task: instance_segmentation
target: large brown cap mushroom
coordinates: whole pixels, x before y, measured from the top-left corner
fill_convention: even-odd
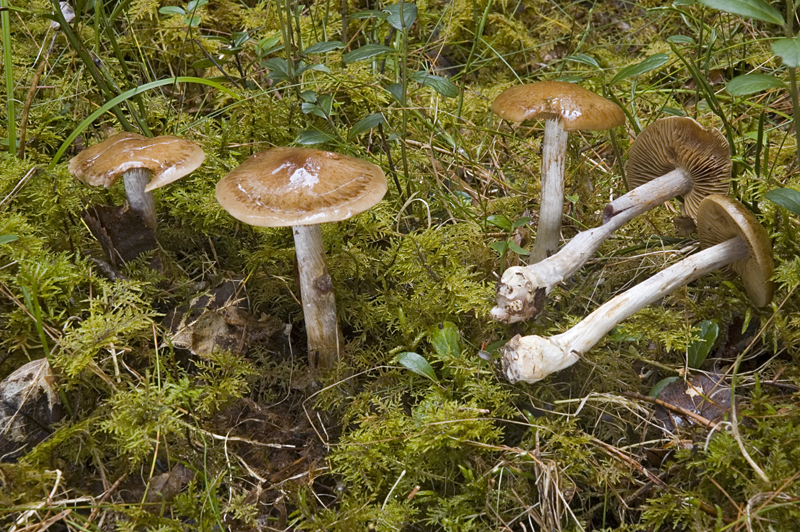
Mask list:
[[[622,125],[625,118],[622,109],[614,103],[576,84],[559,81],[544,81],[541,82],[516,86],[506,90],[495,99],[491,106],[492,111],[504,119],[513,122],[521,122],[534,119],[560,119],[563,130],[568,131],[591,130],[606,130]]]
[[[772,300],[775,285],[769,280],[773,273],[774,264],[771,244],[766,230],[749,210],[739,202],[727,196],[715,194],[707,197],[701,202],[697,215],[698,235],[702,247],[707,248],[736,237],[741,238],[749,247],[749,254],[747,258],[736,261],[725,267],[722,271],[733,271],[740,276],[748,294],[757,307],[765,306]]]
[[[69,162],[69,171],[88,185],[111,187],[119,175],[130,169],[141,168],[150,170],[153,177],[144,190],[148,192],[181,178],[199,167],[204,159],[204,153],[198,144],[173,136],[163,136],[148,138],[135,133],[125,132],[114,135],[105,141],[83,151]]]
[[[703,198],[711,194],[728,194],[732,165],[728,143],[722,133],[713,128],[705,128],[693,119],[686,117],[668,117],[653,122],[642,131],[631,146],[625,168],[627,185],[630,190],[677,169],[681,169],[689,175],[693,183],[692,189],[684,195],[683,213],[696,219],[698,207]]]
[[[236,218],[250,225],[271,227],[284,226],[309,225],[344,220],[366,210],[380,201],[387,191],[387,185],[383,171],[377,166],[356,158],[335,153],[306,148],[277,147],[253,155],[219,182],[216,189],[219,203]]]

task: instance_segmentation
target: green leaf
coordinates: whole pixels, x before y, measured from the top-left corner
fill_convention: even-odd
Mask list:
[[[17,240],[19,236],[10,234],[8,235],[0,235],[0,245],[12,242]]]
[[[508,241],[496,241],[489,244],[489,247],[493,249],[498,252],[501,256],[508,251]]]
[[[672,376],[663,379],[656,383],[651,389],[648,395],[651,397],[658,398],[665,388],[670,384],[681,378],[677,376]]]
[[[95,120],[114,107],[136,95],[161,86],[180,83],[194,83],[203,84],[217,89],[237,100],[242,99],[237,94],[216,82],[206,79],[194,77],[181,77],[168,78],[144,84],[129,90],[115,97],[107,102],[88,116],[85,120],[75,127],[68,137],[66,138],[51,160],[48,169],[52,170],[75,139]]]
[[[397,102],[401,102],[402,98],[402,92],[403,88],[401,83],[394,83],[385,88],[389,92]]]
[[[777,40],[772,43],[772,50],[775,55],[780,56],[783,60],[784,64],[792,68],[800,67],[800,37],[793,38],[785,38]]]
[[[667,40],[672,43],[677,44],[683,44],[694,45],[695,41],[692,37],[688,36],[680,35],[672,35]]]
[[[425,358],[418,354],[413,352],[403,352],[397,355],[396,359],[398,363],[415,373],[424,377],[426,377],[434,382],[439,382],[432,367]]]
[[[785,25],[784,17],[774,8],[761,0],[699,0],[700,3],[712,8],[734,14],[780,25]]]
[[[314,129],[302,131],[295,140],[295,143],[302,145],[310,145],[319,144],[336,140],[333,136],[327,133]]]
[[[512,229],[516,229],[523,226],[527,224],[531,221],[531,217],[524,216],[516,219],[511,226]]]
[[[489,224],[509,232],[512,230],[512,223],[508,217],[504,215],[491,215],[486,218],[486,222]]]
[[[256,54],[261,57],[280,50],[284,48],[283,44],[280,44],[282,36],[278,33],[277,33],[273,35],[260,40],[256,47]]]
[[[330,41],[320,42],[313,45],[307,48],[304,52],[305,55],[318,54],[324,54],[334,50],[344,48],[344,44],[340,41],[336,40],[337,41]]]
[[[451,322],[446,321],[435,326],[429,336],[429,340],[434,347],[440,360],[444,360],[452,358],[460,358],[461,350],[459,343],[460,336],[457,327]]]
[[[800,217],[800,192],[792,189],[784,188],[777,188],[766,193],[765,198],[787,209]]]
[[[664,64],[669,60],[668,54],[660,53],[651,56],[636,64],[627,66],[622,69],[611,79],[610,84],[612,85],[622,80],[640,75],[658,68]]]
[[[352,139],[358,135],[367,131],[385,122],[384,116],[380,113],[374,113],[362,119],[353,125],[349,134],[348,135],[348,139]]]
[[[182,7],[176,6],[166,6],[159,8],[158,13],[165,15],[185,15],[186,13]]]
[[[203,6],[208,4],[208,0],[191,0],[187,5],[187,13],[191,13],[195,11],[199,8]]]
[[[726,86],[726,91],[733,96],[743,96],[763,91],[772,88],[786,88],[786,85],[780,80],[771,75],[759,74],[747,74],[738,76],[730,80]]]
[[[418,11],[416,5],[404,1],[403,10],[403,17],[404,21],[401,21],[400,14],[400,5],[398,4],[391,5],[384,7],[382,11],[388,13],[387,22],[393,27],[399,31],[410,28],[416,20]]]
[[[696,327],[698,331],[698,336],[690,345],[687,352],[688,366],[694,369],[699,369],[707,357],[716,342],[719,332],[719,326],[715,321],[709,320],[705,320]]]
[[[363,60],[369,59],[376,56],[389,53],[397,53],[393,48],[379,44],[368,44],[343,55],[343,61],[347,64]]]
[[[564,61],[571,61],[584,64],[595,68],[600,69],[599,63],[592,57],[585,54],[576,54],[564,58]]]
[[[277,82],[290,80],[287,61],[283,58],[272,58],[261,62],[261,65],[271,71],[267,76]]]
[[[425,86],[430,87],[443,96],[450,98],[458,96],[460,90],[455,85],[446,78],[438,75],[433,75],[423,71],[419,71],[411,74],[410,78],[415,81]]]
[[[364,19],[373,17],[385,19],[389,16],[389,14],[381,11],[373,10],[364,10],[352,14],[347,17],[351,20]]]
[[[522,248],[514,242],[509,240],[507,243],[508,244],[508,248],[513,252],[521,256],[525,256],[529,255],[530,252]]]
[[[184,20],[184,24],[185,24],[190,27],[195,27],[199,26],[200,22],[202,21],[202,17],[196,16],[192,17],[185,17]]]

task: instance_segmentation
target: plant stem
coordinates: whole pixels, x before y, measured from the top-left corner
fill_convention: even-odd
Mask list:
[[[17,143],[15,117],[15,104],[13,96],[14,81],[10,29],[10,21],[8,9],[4,9],[0,15],[0,22],[2,25],[2,32],[4,55],[5,83],[6,91],[7,117],[7,124],[9,148],[9,153],[16,153]],[[8,4],[7,0],[0,0],[0,7],[7,8]]]

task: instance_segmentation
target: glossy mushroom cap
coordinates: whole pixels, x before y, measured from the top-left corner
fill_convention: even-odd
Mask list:
[[[560,81],[544,81],[536,83],[516,86],[506,90],[495,99],[491,106],[492,111],[504,119],[513,122],[521,122],[534,119],[560,119],[564,131],[593,130],[606,130],[622,125],[625,119],[622,109],[614,103],[578,85]]]
[[[111,187],[119,176],[127,170],[138,168],[146,168],[152,172],[151,182],[145,187],[146,193],[183,177],[199,167],[204,159],[204,153],[200,146],[192,142],[173,136],[161,136],[150,139],[135,133],[124,132],[114,135],[106,140],[83,151],[69,162],[69,171],[88,185]]]
[[[387,184],[383,171],[377,166],[357,158],[335,153],[305,148],[277,147],[255,154],[218,182],[216,189],[217,198],[222,207],[237,219],[250,225],[269,227],[311,225],[347,219],[368,209],[380,201],[387,191]]]
[[[626,179],[629,191],[679,168],[683,170],[692,178],[693,189],[684,196],[683,213],[697,219],[697,210],[703,198],[711,194],[728,194],[732,165],[729,146],[722,133],[713,128],[705,128],[693,119],[685,117],[668,117],[653,122],[640,133],[631,146],[625,167]]]
[[[727,196],[716,194],[706,197],[700,204],[697,215],[698,235],[702,248],[708,248],[737,236],[745,241],[749,249],[749,254],[747,258],[732,263],[724,268],[723,271],[734,272],[740,276],[748,294],[756,306],[761,307],[766,305],[772,300],[775,285],[769,280],[773,273],[773,255],[770,241],[766,230],[749,210],[739,202]]]

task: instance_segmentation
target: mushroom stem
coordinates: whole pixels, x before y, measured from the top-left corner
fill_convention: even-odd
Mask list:
[[[588,351],[618,324],[643,308],[709,272],[748,257],[749,246],[741,237],[735,237],[684,259],[605,303],[576,325],[564,333],[547,338],[532,335],[523,337],[516,335],[502,349],[502,366],[508,380],[513,383],[521,380],[530,383],[536,382],[555,372],[574,364],[584,353]]]
[[[497,306],[490,311],[494,320],[510,323],[522,321],[532,318],[542,310],[534,305],[536,291],[542,289],[548,294],[553,287],[578,271],[583,265],[615,231],[638,215],[690,190],[693,185],[692,180],[688,173],[679,168],[634,189],[605,206],[603,225],[578,233],[557,253],[538,263],[522,267],[518,266],[508,268],[503,274],[497,288]]]
[[[124,171],[123,176],[126,195],[130,210],[138,214],[147,226],[155,231],[157,224],[154,197],[151,192],[145,192],[145,186],[149,183],[152,173],[148,168],[132,168]]]
[[[332,282],[327,270],[321,230],[319,225],[300,225],[292,227],[295,243],[300,283],[301,297],[308,342],[308,354],[310,367],[316,369],[329,369],[335,366],[342,346],[341,335],[338,325],[335,299]]]
[[[538,263],[554,253],[558,249],[563,211],[564,183],[564,173],[568,134],[561,125],[559,119],[546,119],[545,124],[542,151],[541,199],[538,225],[536,237],[530,256],[530,264]]]

